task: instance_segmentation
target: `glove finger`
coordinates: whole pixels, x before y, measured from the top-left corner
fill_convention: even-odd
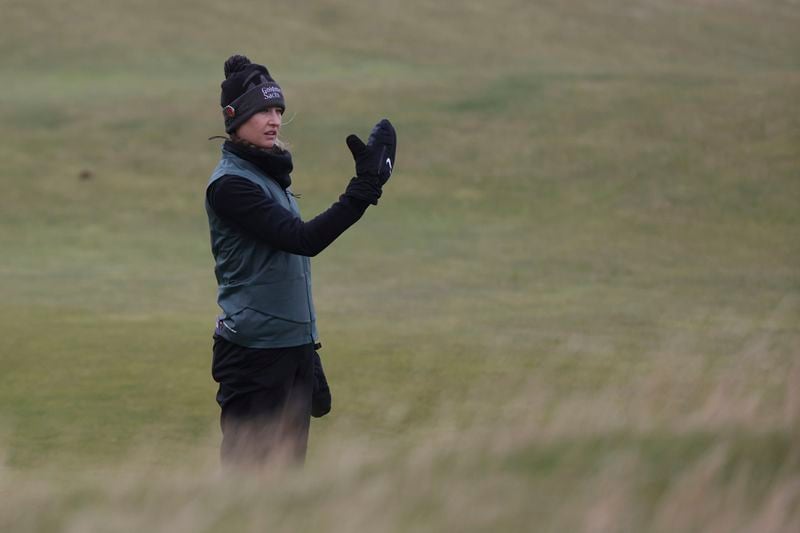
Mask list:
[[[394,127],[388,119],[384,118],[378,124],[382,132],[393,139],[396,137],[396,132]]]
[[[355,134],[350,134],[346,139],[346,143],[351,152],[354,157],[357,157],[364,153],[366,149],[366,146],[362,140]]]
[[[386,119],[382,119],[373,127],[368,140],[368,145],[381,144],[390,144],[397,137],[393,125]]]
[[[394,130],[387,119],[383,119],[373,126],[368,139],[367,145],[370,146],[381,143],[385,143],[389,138],[390,132]]]

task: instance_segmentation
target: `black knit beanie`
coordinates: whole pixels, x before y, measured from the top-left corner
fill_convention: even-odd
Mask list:
[[[225,122],[225,129],[228,134],[232,133],[253,115],[270,107],[278,107],[285,111],[285,103],[282,91],[265,66],[253,63],[244,55],[233,55],[226,60],[224,67],[225,79],[221,85],[221,104]]]

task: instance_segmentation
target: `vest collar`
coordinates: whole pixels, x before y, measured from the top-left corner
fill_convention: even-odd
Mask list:
[[[253,145],[226,140],[223,146],[224,149],[245,160],[255,165],[269,177],[273,179],[284,189],[288,188],[291,184],[291,178],[290,174],[293,169],[292,157],[290,151],[270,151],[259,148]]]

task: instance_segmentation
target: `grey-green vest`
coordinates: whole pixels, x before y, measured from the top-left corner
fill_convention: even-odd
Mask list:
[[[235,344],[256,348],[271,348],[297,346],[318,341],[311,289],[310,261],[308,257],[293,254],[276,249],[243,233],[217,216],[206,200],[206,209],[210,228],[212,252],[216,263],[215,272],[218,285],[218,303],[222,311],[218,333]],[[208,185],[225,175],[241,176],[258,185],[268,197],[300,216],[298,205],[288,189],[284,191],[277,182],[267,176],[255,165],[223,149],[221,160],[211,176]]]

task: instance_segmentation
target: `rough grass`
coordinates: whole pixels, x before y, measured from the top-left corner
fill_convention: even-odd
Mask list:
[[[158,449],[152,446],[117,466],[73,472],[66,478],[63,467],[30,473],[14,470],[4,472],[0,526],[13,531],[215,531],[220,529],[250,531],[443,531],[792,531],[799,522],[800,495],[797,420],[800,367],[795,368],[782,395],[782,410],[764,418],[753,411],[750,400],[729,390],[712,395],[722,401],[711,413],[705,405],[669,420],[658,416],[650,401],[635,403],[612,392],[564,394],[535,379],[520,388],[501,407],[484,405],[472,411],[468,423],[455,421],[448,403],[425,424],[392,436],[379,436],[339,424],[327,433],[304,471],[287,469],[276,463],[254,473],[221,472],[211,447],[195,446],[191,455],[165,465]],[[652,376],[635,385],[645,391],[664,386]],[[653,401],[653,392],[639,395]]]
[[[0,18],[0,69],[5,91],[0,109],[0,296],[0,364],[0,449],[4,449],[0,527],[4,531],[200,531],[216,529],[430,531],[794,531],[798,526],[800,391],[800,148],[800,9],[795,2],[691,1],[384,2],[333,4],[326,2],[47,2],[11,0]],[[307,217],[321,210],[340,193],[353,168],[343,140],[351,130],[365,135],[380,116],[391,116],[400,134],[397,171],[378,207],[313,262],[325,364],[334,391],[334,414],[313,424],[309,464],[302,473],[277,469],[241,479],[217,471],[217,411],[209,369],[215,286],[201,199],[219,144],[204,139],[222,131],[217,99],[223,59],[235,51],[265,62],[286,91],[292,121],[284,130],[295,157],[294,183]]]

